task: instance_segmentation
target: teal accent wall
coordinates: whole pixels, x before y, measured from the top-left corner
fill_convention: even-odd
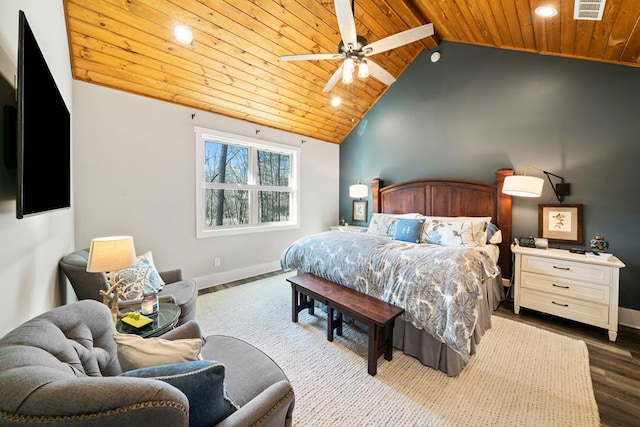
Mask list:
[[[620,271],[620,306],[640,310],[640,129],[640,68],[622,66],[442,41],[438,49],[443,55],[438,63],[430,62],[430,52],[423,52],[353,130],[340,146],[340,216],[351,219],[351,200],[348,196],[348,186],[361,180],[364,184],[378,176],[388,184],[425,177],[450,177],[493,181],[495,169],[512,168],[521,174],[529,164],[564,177],[571,186],[571,193],[563,203],[584,205],[584,245],[560,244],[560,248],[579,247],[587,248],[590,239],[600,232],[610,243],[610,252],[619,257],[627,266]],[[558,203],[546,179],[544,191],[539,199],[513,198],[513,236],[537,236],[538,204]],[[371,214],[371,195],[369,195],[369,219]]]

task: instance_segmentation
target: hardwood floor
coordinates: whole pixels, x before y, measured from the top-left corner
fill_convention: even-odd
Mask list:
[[[514,314],[512,301],[508,300],[503,302],[493,314],[506,318],[570,337],[584,341],[588,348],[590,360],[591,374],[596,401],[599,409],[602,427],[640,426],[640,330],[620,325],[616,342],[608,341],[608,331],[522,308],[519,315]],[[201,294],[212,292],[282,273],[278,271],[217,286],[213,288],[200,290]]]
[[[609,341],[607,332],[608,331],[522,308],[519,315],[514,314],[512,301],[504,301],[494,314],[506,318],[538,327],[553,332],[584,341],[588,347],[593,388],[603,427],[626,426],[640,426],[640,330],[620,325],[616,342]]]

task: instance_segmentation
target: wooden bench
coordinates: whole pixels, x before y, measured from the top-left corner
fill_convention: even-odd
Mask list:
[[[401,308],[352,289],[308,273],[304,273],[286,279],[292,285],[292,322],[298,322],[298,313],[306,308],[310,314],[314,315],[314,300],[325,304],[328,310],[327,333],[327,340],[333,341],[335,329],[337,335],[342,336],[343,313],[368,325],[368,373],[374,377],[377,372],[377,361],[380,355],[384,353],[385,360],[391,361],[393,349],[393,329],[395,319],[405,311]]]

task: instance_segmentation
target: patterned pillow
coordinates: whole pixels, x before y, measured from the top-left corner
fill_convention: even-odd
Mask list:
[[[177,388],[185,394],[189,402],[189,426],[193,427],[208,426],[214,425],[235,412],[240,407],[228,395],[224,386],[225,370],[225,365],[212,361],[204,360],[148,367],[125,372],[121,375],[129,377],[148,378],[163,381]]]
[[[157,271],[154,264],[151,252],[147,252],[137,257],[137,261],[135,266],[131,268],[121,270],[116,273],[116,281],[123,280],[120,286],[121,294],[121,299],[128,300],[139,299],[146,293],[156,293],[162,290],[164,282]]]
[[[372,218],[367,230],[367,234],[392,238],[396,235],[396,221],[401,218],[405,218],[414,219],[422,217],[422,215],[418,213],[400,214],[395,214],[373,213]]]
[[[484,246],[486,243],[486,236],[487,222],[483,221],[468,219],[456,220],[452,219],[447,221],[439,220],[434,220],[428,223],[422,238],[424,242],[446,246],[467,246],[471,247]]]
[[[422,234],[423,227],[425,223],[425,219],[409,219],[401,218],[396,220],[396,231],[394,239],[404,241],[415,243],[420,243],[420,239]]]

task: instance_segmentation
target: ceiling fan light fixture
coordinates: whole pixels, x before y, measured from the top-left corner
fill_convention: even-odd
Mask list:
[[[344,67],[344,70],[350,72],[348,73],[353,73],[355,66],[354,60],[351,58],[349,57],[345,59],[343,67]]]
[[[334,107],[338,107],[341,103],[341,98],[337,96],[333,98],[332,97],[331,104]]]
[[[366,60],[363,59],[363,60],[359,62],[358,67],[358,77],[362,79],[369,77],[369,67]]]

